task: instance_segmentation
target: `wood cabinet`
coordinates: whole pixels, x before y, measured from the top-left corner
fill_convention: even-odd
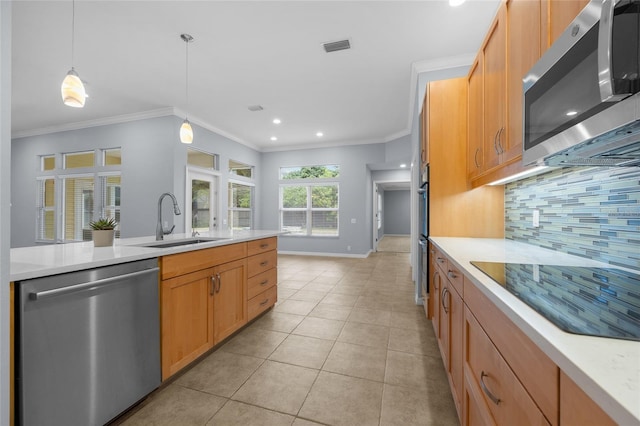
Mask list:
[[[161,342],[162,378],[165,380],[192,362],[245,325],[248,321],[274,304],[276,300],[277,268],[277,237],[264,239],[181,253],[162,257],[160,261],[161,269]],[[265,298],[269,301],[255,307],[254,299],[261,303]]]
[[[434,248],[436,284],[434,291],[434,303],[439,303],[433,313],[438,317],[433,319],[442,359],[447,373],[455,404],[459,417],[462,418],[463,362],[463,304],[462,297],[449,277],[453,278],[456,284],[464,279],[454,270],[453,263],[451,267],[446,257]]]
[[[560,373],[560,424],[564,426],[612,426],[616,424],[576,383],[563,372]]]
[[[213,296],[215,283],[213,279],[214,275],[212,269],[205,269],[165,280],[161,283],[161,341],[162,379],[166,379],[186,366],[208,350],[214,346]]]
[[[472,407],[468,410],[477,418],[487,419],[489,424],[508,425],[550,425],[547,420],[487,335],[469,309],[466,307],[464,316],[466,337],[464,367],[466,380],[465,401],[472,401]],[[473,425],[466,416],[464,425]]]
[[[249,291],[247,296],[248,310],[248,320],[250,320],[271,307],[277,302],[277,239],[276,237],[248,242],[248,251],[249,255],[248,260]]]
[[[541,0],[511,0],[506,4],[507,10],[507,60],[506,65],[507,95],[506,99],[507,113],[506,137],[503,142],[502,147],[504,154],[503,162],[521,159],[523,146],[523,79],[526,74],[540,58],[542,41],[541,30]]]
[[[247,301],[247,259],[242,259],[237,261],[231,262],[215,267],[213,271],[215,288],[213,300],[213,323],[214,345],[220,342],[247,323],[248,316]]]
[[[567,27],[580,12],[589,2],[589,0],[543,0],[547,15],[547,21],[543,23],[545,24],[542,29],[546,31],[548,44],[545,48],[551,46],[564,31]]]
[[[483,120],[484,124],[483,143],[484,160],[482,170],[490,170],[500,164],[506,143],[507,135],[505,131],[506,123],[506,110],[505,106],[506,94],[506,29],[507,25],[506,8],[504,3],[500,8],[485,42],[482,52],[484,66],[483,73],[484,88],[483,105]]]
[[[484,162],[483,142],[484,134],[483,108],[484,102],[483,65],[483,56],[480,54],[472,66],[468,79],[468,138],[467,161],[467,176],[470,181],[481,173]]]

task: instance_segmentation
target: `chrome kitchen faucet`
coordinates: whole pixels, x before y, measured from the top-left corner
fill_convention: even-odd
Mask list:
[[[173,203],[174,211],[175,215],[180,215],[181,212],[178,206],[177,199],[172,193],[167,192],[162,194],[159,198],[158,203],[158,219],[156,229],[156,240],[158,241],[163,240],[163,236],[171,233],[175,227],[175,223],[167,232],[164,228],[162,224],[162,203],[163,199],[167,196],[171,197]]]

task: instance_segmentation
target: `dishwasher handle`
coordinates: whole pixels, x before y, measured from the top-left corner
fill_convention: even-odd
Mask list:
[[[122,280],[152,273],[159,271],[159,267],[148,269],[125,274],[93,281],[74,285],[55,289],[29,293],[29,298],[32,300],[38,300],[65,295],[81,291],[95,288],[100,286],[112,284]]]

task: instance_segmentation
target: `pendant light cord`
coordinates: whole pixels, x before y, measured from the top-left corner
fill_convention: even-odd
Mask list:
[[[189,60],[189,51],[188,46],[189,44],[189,40],[185,40],[186,46],[186,59],[185,66],[186,82],[185,86],[186,100],[186,104],[187,110],[185,113],[185,118],[188,118],[189,100],[189,89],[188,91],[189,85],[189,66],[188,68]]]
[[[72,0],[72,47],[72,62],[72,68],[73,70],[75,64],[74,57],[74,53],[75,48],[74,44],[75,38],[75,0]]]

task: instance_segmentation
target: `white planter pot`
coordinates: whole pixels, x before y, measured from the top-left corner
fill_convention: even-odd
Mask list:
[[[113,245],[114,241],[115,230],[93,230],[92,233],[95,248],[96,247],[105,247]]]

